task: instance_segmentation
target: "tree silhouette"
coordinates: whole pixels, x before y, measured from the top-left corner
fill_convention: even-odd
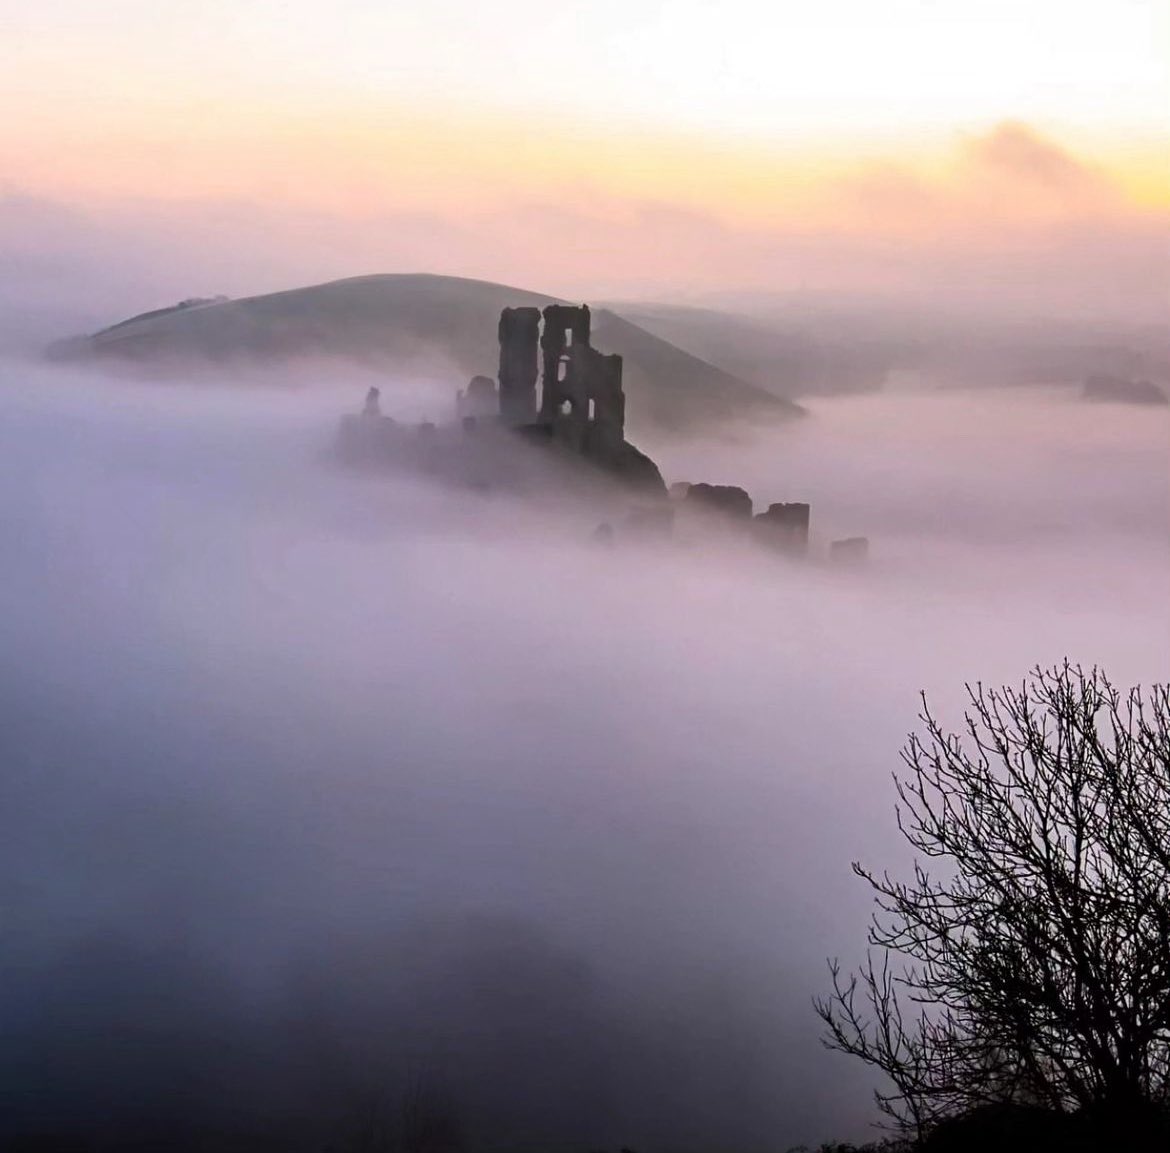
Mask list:
[[[895,775],[898,826],[917,857],[908,881],[853,865],[876,895],[866,962],[850,976],[831,961],[833,993],[815,1003],[830,1047],[855,1056],[884,1072],[891,1085],[877,1094],[879,1105],[901,1130],[922,1136],[945,1120],[1010,1105],[1080,1116],[1107,1129],[1118,1143],[1145,1144],[1164,1120],[1170,1087],[1170,685],[1119,693],[1101,671],[1068,664],[1036,671],[1018,688],[967,687],[969,703],[962,735],[945,731],[923,699],[922,735],[912,735],[901,753],[907,772]]]

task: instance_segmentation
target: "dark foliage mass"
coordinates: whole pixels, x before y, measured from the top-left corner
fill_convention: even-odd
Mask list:
[[[1067,665],[1037,672],[1019,688],[970,688],[964,735],[951,734],[924,705],[922,735],[912,735],[902,754],[908,773],[896,778],[899,827],[918,858],[909,881],[854,866],[873,891],[878,908],[868,933],[872,950],[858,973],[848,977],[833,963],[833,994],[817,1003],[830,1046],[860,1058],[885,1074],[890,1084],[878,1102],[903,1131],[925,1138],[926,1149],[1146,1147],[1166,1136],[1165,1116],[1170,1097],[1170,703],[1167,685],[1122,693],[1100,672]]]

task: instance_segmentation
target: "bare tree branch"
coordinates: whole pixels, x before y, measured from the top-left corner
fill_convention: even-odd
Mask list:
[[[1065,664],[1036,671],[1018,687],[969,686],[963,733],[947,732],[922,698],[921,732],[910,735],[901,755],[906,772],[895,775],[897,825],[918,858],[908,881],[853,866],[874,892],[877,911],[870,925],[867,961],[849,977],[832,961],[832,994],[815,1002],[830,1047],[858,1057],[884,1074],[889,1087],[877,1094],[880,1107],[902,1131],[920,1135],[942,1120],[994,1103],[1024,1103],[1055,1111],[1128,1114],[1162,1110],[1170,1100],[1170,687],[1118,692],[1100,670]]]

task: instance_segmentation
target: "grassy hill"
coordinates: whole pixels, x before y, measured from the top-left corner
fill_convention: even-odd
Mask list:
[[[783,397],[856,392],[879,388],[898,350],[846,326],[754,317],[712,309],[638,303],[612,305],[629,321],[700,358],[720,366],[739,379]]]
[[[229,370],[242,361],[278,362],[303,357],[343,357],[389,373],[449,377],[454,389],[478,372],[494,375],[498,362],[497,321],[503,306],[546,305],[556,298],[490,282],[421,274],[363,276],[238,300],[193,301],[130,318],[69,346],[69,355],[97,356],[149,362],[192,361]],[[594,344],[603,351],[621,353],[631,420],[681,428],[716,419],[738,416],[791,416],[803,412],[798,406],[709,363],[604,308],[594,311]]]

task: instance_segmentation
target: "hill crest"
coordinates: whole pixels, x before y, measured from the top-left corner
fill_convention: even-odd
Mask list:
[[[240,362],[278,362],[305,356],[338,357],[393,373],[450,372],[454,389],[476,374],[493,373],[498,356],[496,330],[500,310],[508,306],[565,303],[559,297],[487,281],[425,273],[363,275],[236,299],[193,299],[131,317],[69,344],[69,357],[120,359],[137,363],[192,362],[227,371]],[[623,356],[632,419],[637,423],[680,428],[733,417],[796,416],[803,409],[690,353],[608,309],[597,308],[595,327],[597,346]]]

